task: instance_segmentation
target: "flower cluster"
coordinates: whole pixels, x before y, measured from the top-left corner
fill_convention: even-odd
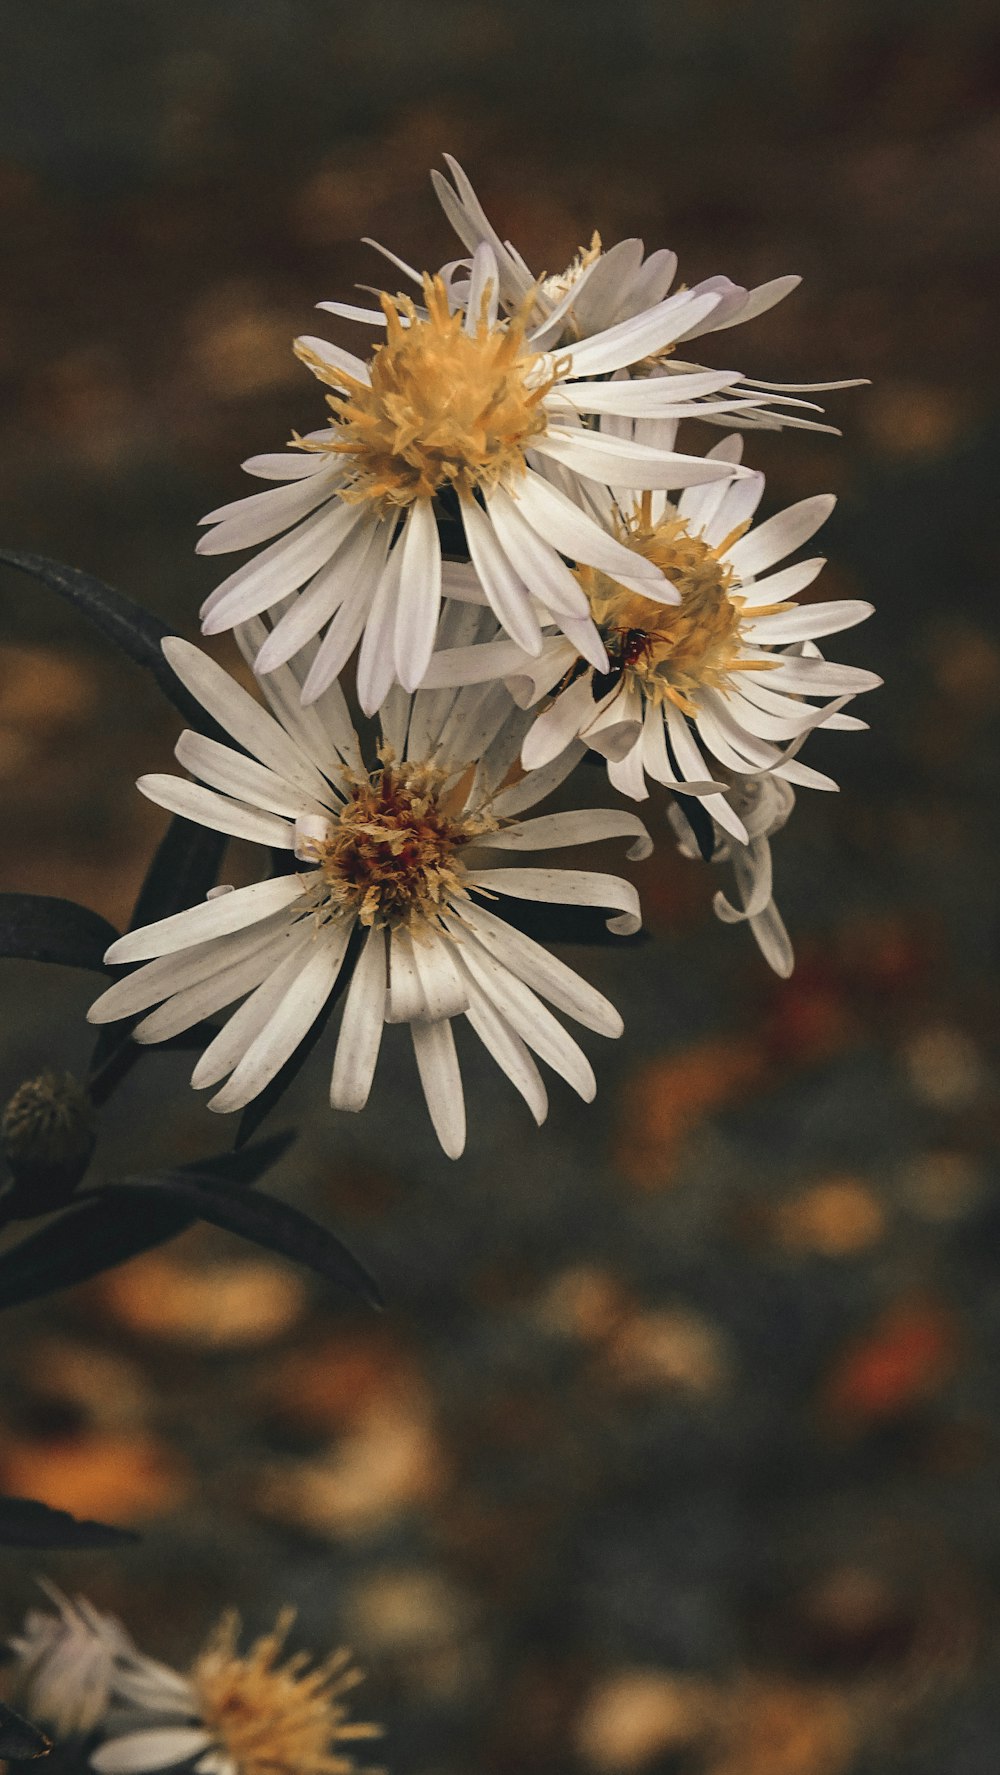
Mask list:
[[[190,778],[143,777],[141,791],[177,815],[266,847],[279,861],[268,877],[129,933],[108,951],[108,962],[144,964],[111,986],[90,1011],[95,1022],[138,1016],[137,1041],[165,1041],[236,1005],[197,1061],[192,1081],[220,1112],[242,1108],[273,1082],[343,994],[329,1099],[337,1109],[360,1110],[369,1096],[384,1023],[408,1023],[430,1116],[446,1153],[463,1151],[466,1118],[452,1023],[463,1016],[540,1122],[547,1109],[539,1059],[588,1099],[596,1089],[589,1062],[556,1013],[610,1037],[623,1028],[613,1006],[522,928],[515,901],[605,908],[616,934],[639,929],[637,893],[622,878],[588,869],[522,865],[516,854],[625,837],[635,858],[651,848],[643,824],[624,807],[535,812],[589,750],[604,758],[612,790],[634,803],[662,784],[682,850],[733,864],[739,904],[715,897],[723,921],[747,921],[770,965],[787,974],[793,953],[772,896],[769,838],[790,815],[794,786],[836,787],[798,755],[811,729],[864,727],[844,706],[877,677],[824,659],[816,642],[867,617],[871,606],[855,600],[797,602],[824,565],[821,558],[787,561],[822,525],[834,501],[812,497],[755,524],[765,479],[742,461],[744,434],[786,426],[826,430],[809,395],[832,384],[782,386],[688,360],[694,343],[757,316],[795,288],[791,276],[748,290],[719,275],[673,291],[675,255],[626,240],[605,251],[597,235],[562,274],[537,276],[494,231],[461,167],[449,160],[452,182],[435,174],[436,191],[466,253],[437,272],[421,272],[386,252],[411,287],[370,307],[324,301],[319,307],[374,332],[366,358],[316,336],[297,340],[296,353],[326,390],[325,423],[243,467],[272,486],[209,513],[201,554],[261,549],[214,588],[200,612],[207,636],[232,630],[268,708],[196,649],[175,638],[164,645],[174,673],[232,743],[188,731],[176,751]],[[353,657],[357,702],[378,731],[355,728],[341,681]],[[704,426],[724,429],[721,440],[699,450]],[[677,449],[682,420],[696,445]]]
[[[284,1647],[293,1612],[282,1612],[275,1627],[241,1653],[238,1647],[239,1623],[234,1614],[226,1614],[184,1675],[142,1653],[121,1624],[80,1597],[71,1599],[44,1583],[54,1612],[34,1608],[8,1644],[13,1657],[13,1685],[17,1700],[32,1722],[52,1733],[67,1765],[93,1769],[99,1775],[139,1775],[188,1765],[198,1775],[350,1775],[355,1768],[350,1746],[381,1735],[378,1726],[349,1719],[344,1698],[362,1679],[348,1652],[340,1651],[318,1665],[302,1652],[287,1657]]]

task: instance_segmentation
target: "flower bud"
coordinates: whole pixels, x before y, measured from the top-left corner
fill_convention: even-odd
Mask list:
[[[0,1148],[14,1180],[3,1193],[2,1206],[9,1217],[26,1218],[63,1206],[84,1174],[92,1156],[96,1139],[94,1110],[88,1094],[72,1074],[47,1071],[22,1083],[10,1098],[0,1119]]]

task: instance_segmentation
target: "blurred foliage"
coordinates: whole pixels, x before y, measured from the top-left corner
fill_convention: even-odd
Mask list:
[[[766,377],[870,374],[873,389],[834,397],[845,442],[794,435],[754,442],[773,504],[829,487],[840,493],[826,595],[871,595],[879,612],[843,651],[886,674],[864,737],[816,736],[810,755],[845,784],[841,797],[804,796],[776,851],[779,897],[800,954],[791,982],[772,982],[746,938],[712,923],[710,876],[663,847],[635,871],[655,943],[579,956],[628,1016],[624,1040],[599,1056],[599,1101],[585,1112],[560,1093],[541,1138],[474,1052],[463,1055],[473,1109],[469,1156],[453,1167],[436,1154],[404,1043],[389,1047],[366,1118],[330,1118],[318,1054],[292,1093],[304,1138],[280,1180],[375,1270],[391,1309],[379,1320],[202,1227],[47,1306],[7,1315],[0,1352],[0,1489],[145,1531],[137,1550],[53,1559],[56,1578],[123,1614],[148,1650],[183,1662],[226,1599],[260,1629],[290,1599],[311,1648],[349,1639],[372,1674],[365,1705],[389,1724],[386,1763],[407,1775],[510,1769],[572,1775],[994,1775],[1000,1731],[996,1652],[1000,1585],[1000,1266],[995,1182],[999,657],[995,535],[1000,32],[986,1],[677,1],[377,0],[362,9],[302,0],[49,0],[1,0],[0,213],[8,275],[0,300],[2,542],[84,565],[191,635],[213,570],[191,552],[200,513],[242,492],[238,460],[315,421],[316,396],[289,349],[317,301],[384,275],[361,234],[430,264],[453,251],[426,179],[444,148],[463,158],[497,224],[537,267],[557,272],[595,227],[676,247],[687,281],[721,270],[747,282],[795,269],[804,289],[731,342],[733,361]],[[166,766],[175,728],[142,677],[81,633],[73,614],[16,574],[4,574],[0,701],[2,887],[78,898],[120,927],[163,826],[133,777]],[[139,1068],[101,1118],[105,1176],[194,1158],[212,1144],[179,1054]],[[83,1068],[85,976],[4,962],[3,1093],[44,1066]],[[5,1620],[27,1604],[38,1555],[5,1553]]]

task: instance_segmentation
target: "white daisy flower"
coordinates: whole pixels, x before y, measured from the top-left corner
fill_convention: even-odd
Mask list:
[[[628,321],[667,299],[678,266],[676,253],[662,248],[646,256],[642,239],[628,238],[605,250],[597,232],[562,273],[537,278],[511,243],[502,240],[490,222],[465,171],[451,155],[445,155],[452,182],[436,170],[431,173],[434,189],[449,222],[470,254],[486,244],[493,253],[498,270],[501,303],[510,313],[527,307],[532,341],[549,349],[563,349]],[[691,296],[716,295],[717,303],[708,313],[695,319],[666,346],[649,353],[633,372],[642,375],[689,376],[703,366],[677,359],[676,350],[707,334],[723,331],[761,316],[792,292],[802,282],[798,275],[784,275],[751,289],[716,274],[691,287]],[[801,415],[774,411],[776,406],[806,410],[815,404],[794,397],[861,385],[858,379],[799,384],[771,383],[735,376],[730,379],[747,401],[737,423],[758,430],[792,426],[815,430],[836,430]],[[468,262],[459,261],[449,269],[457,299],[466,293],[463,278]],[[699,416],[715,423],[711,407],[704,407]],[[388,254],[410,276],[413,269]]]
[[[314,1666],[301,1654],[281,1660],[293,1614],[286,1610],[272,1632],[259,1638],[243,1656],[237,1650],[239,1623],[234,1614],[225,1616],[186,1676],[147,1660],[141,1670],[121,1684],[118,1693],[125,1706],[107,1722],[108,1736],[91,1755],[91,1766],[101,1775],[139,1775],[192,1762],[199,1775],[350,1775],[356,1766],[347,1746],[380,1735],[378,1726],[348,1720],[343,1698],[362,1678],[345,1650]]]
[[[795,794],[790,784],[772,774],[734,779],[728,792],[728,802],[742,821],[748,837],[743,843],[713,820],[714,847],[712,863],[732,863],[740,905],[735,905],[720,891],[714,895],[713,908],[718,918],[728,924],[747,922],[764,958],[775,972],[786,979],[794,968],[794,954],[790,938],[774,900],[770,839],[785,825],[794,806]],[[683,856],[697,860],[701,853],[681,805],[673,803],[668,812]]]
[[[609,908],[609,930],[628,935],[641,923],[636,891],[619,877],[585,870],[501,864],[503,852],[523,853],[624,836],[632,841],[630,856],[648,855],[650,840],[634,814],[602,809],[522,817],[567,775],[584,749],[571,743],[543,769],[520,776],[516,763],[526,720],[501,684],[446,692],[393,693],[381,714],[382,742],[377,769],[367,769],[338,684],[311,709],[300,706],[298,678],[285,666],[264,680],[273,716],[195,647],[170,637],[163,648],[176,674],[243,750],[188,732],[178,741],[177,756],[198,782],[167,776],[144,777],[138,786],[153,801],[201,824],[290,853],[292,872],[212,895],[205,903],[124,935],[107,952],[108,961],[146,964],[109,988],[89,1010],[98,1023],[147,1012],[133,1032],[139,1042],[163,1041],[242,999],[200,1058],[191,1077],[195,1088],[219,1087],[208,1106],[220,1113],[242,1108],[273,1079],[329,1004],[351,947],[359,950],[346,995],[329,1096],[334,1108],[358,1111],[368,1100],[385,1022],[408,1023],[427,1104],[441,1144],[451,1157],[464,1150],[466,1114],[451,1021],[462,1014],[541,1122],[547,1111],[546,1093],[532,1055],[542,1058],[588,1101],[597,1089],[589,1062],[548,1006],[609,1037],[623,1030],[617,1010],[567,967],[489,908],[496,897]],[[475,636],[482,612],[455,604],[442,623],[443,640]],[[259,646],[264,631],[259,623],[240,633],[248,653]]]
[[[406,296],[381,295],[378,312],[321,303],[341,315],[367,314],[386,334],[367,362],[318,338],[300,339],[295,349],[330,390],[330,425],[297,441],[299,452],[249,459],[248,472],[288,483],[210,512],[198,551],[215,555],[277,539],[215,589],[201,609],[204,632],[214,635],[297,597],[278,617],[255,662],[261,675],[284,663],[322,630],[324,638],[303,686],[307,703],[336,679],[360,638],[358,693],[365,713],[374,713],[395,681],[412,690],[421,682],[433,647],[443,588],[442,549],[437,519],[445,511],[458,523],[492,609],[506,632],[532,656],[543,648],[537,602],[599,670],[608,664],[582,589],[563,557],[631,582],[649,601],[676,599],[655,562],[636,555],[590,516],[574,495],[582,482],[665,490],[715,481],[732,472],[725,464],[620,434],[635,414],[673,420],[691,412],[731,412],[741,400],[709,398],[733,383],[735,372],[702,371],[661,380],[618,380],[615,375],[667,346],[720,305],[720,293],[681,291],[556,356],[532,338],[525,311],[501,318],[498,307],[499,271],[489,245],[474,254],[465,309],[454,307],[442,277],[423,277],[423,309]],[[596,416],[612,421],[596,430]]]
[[[814,581],[825,562],[821,556],[769,571],[817,531],[835,504],[830,495],[807,499],[750,528],[765,485],[761,473],[686,490],[675,505],[662,493],[605,496],[602,519],[629,551],[657,564],[680,597],[674,607],[648,600],[636,586],[585,565],[575,571],[610,659],[608,671],[596,670],[566,636],[549,632],[536,659],[501,638],[483,648],[446,649],[435,656],[424,681],[428,686],[505,677],[518,700],[529,706],[547,699],[525,740],[521,759],[526,769],[542,768],[576,738],[606,757],[612,785],[634,800],[647,796],[647,776],[680,794],[709,797],[712,815],[735,839],[746,843],[746,829],[725,791],[726,773],[749,776],[764,770],[795,783],[833,790],[833,780],[798,762],[795,754],[812,728],[820,724],[854,729],[866,725],[839,712],[844,700],[881,682],[872,672],[786,651],[790,644],[844,630],[871,615],[872,606],[860,599],[797,605],[794,597]],[[734,434],[711,451],[714,461],[736,463],[742,441]]]
[[[48,1729],[57,1741],[88,1735],[100,1724],[108,1708],[115,1683],[123,1671],[137,1668],[142,1659],[126,1631],[114,1618],[97,1610],[84,1597],[68,1598],[52,1584],[42,1579],[40,1584],[54,1606],[54,1613],[41,1609],[30,1609],[20,1630],[7,1641],[13,1656],[13,1686],[16,1699],[32,1721]]]

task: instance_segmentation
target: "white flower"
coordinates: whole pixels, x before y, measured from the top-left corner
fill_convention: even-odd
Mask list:
[[[91,1733],[104,1718],[116,1680],[123,1670],[137,1667],[141,1657],[123,1627],[113,1617],[101,1613],[82,1597],[70,1599],[44,1579],[41,1584],[57,1612],[30,1609],[20,1631],[7,1641],[14,1656],[13,1682],[17,1700],[33,1721],[49,1729],[59,1741]]]
[[[725,923],[748,922],[763,956],[773,970],[785,979],[793,972],[794,954],[788,933],[773,898],[770,838],[785,825],[794,805],[794,791],[788,783],[770,774],[733,780],[728,799],[746,827],[747,841],[742,843],[713,821],[714,846],[711,861],[732,863],[740,905],[735,907],[720,890],[713,898],[715,914]],[[682,854],[694,860],[701,852],[681,805],[674,803],[668,811]]]
[[[502,304],[511,313],[527,304],[534,343],[560,349],[626,322],[666,299],[677,270],[677,255],[664,248],[645,256],[643,241],[631,237],[604,250],[598,233],[562,273],[538,279],[511,243],[501,240],[484,211],[468,176],[452,156],[444,155],[454,183],[435,170],[430,174],[443,211],[469,253],[488,245],[497,263]],[[720,332],[759,317],[791,293],[802,282],[798,275],[781,276],[750,290],[719,274],[693,285],[691,296],[716,295],[719,301],[708,313],[695,319],[664,348],[650,354],[637,368],[640,375],[686,376],[702,367],[674,357],[674,350],[708,333]],[[737,423],[752,429],[775,429],[783,425],[815,430],[835,430],[803,417],[773,411],[776,406],[807,409],[815,404],[793,396],[860,385],[857,379],[801,384],[767,383],[730,374],[730,384],[749,399]],[[458,297],[465,291],[456,278],[468,263],[460,260],[452,270],[451,285]],[[715,423],[711,406],[702,408],[698,415]],[[410,276],[416,275],[409,266],[389,255]]]
[[[331,1104],[338,1109],[360,1111],[369,1095],[385,1022],[408,1023],[431,1119],[447,1154],[463,1151],[466,1112],[450,1020],[462,1014],[541,1122],[547,1095],[531,1053],[545,1060],[587,1101],[596,1089],[590,1064],[547,1005],[610,1037],[621,1034],[621,1018],[600,993],[483,903],[497,897],[611,908],[610,930],[628,934],[641,923],[636,891],[619,877],[583,870],[498,865],[498,855],[626,836],[633,856],[647,855],[650,842],[634,814],[604,809],[521,817],[567,775],[584,748],[570,745],[545,768],[512,781],[526,720],[500,683],[461,691],[393,693],[382,712],[381,765],[369,772],[337,684],[311,709],[300,705],[298,678],[285,666],[264,681],[273,716],[195,647],[170,637],[163,649],[179,678],[244,750],[191,733],[181,735],[176,756],[199,782],[168,776],[143,777],[138,787],[157,803],[198,823],[287,852],[302,867],[236,890],[216,890],[205,903],[124,935],[108,950],[108,961],[146,963],[105,992],[88,1013],[96,1023],[149,1011],[133,1032],[139,1042],[163,1041],[242,999],[193,1069],[194,1087],[220,1086],[208,1107],[221,1112],[242,1108],[272,1080],[328,1005],[351,947],[360,948],[347,990],[332,1079]],[[455,604],[442,624],[443,639],[474,637],[483,612]],[[251,653],[264,633],[258,623],[239,636]]]
[[[302,691],[308,703],[335,679],[360,639],[358,693],[365,713],[374,713],[395,681],[412,690],[422,679],[432,651],[444,584],[438,517],[444,509],[459,527],[500,625],[532,656],[543,648],[538,605],[597,668],[608,663],[583,591],[563,557],[629,581],[651,601],[675,599],[656,564],[636,556],[588,514],[576,494],[582,482],[665,490],[714,481],[733,472],[725,463],[620,434],[635,415],[670,421],[692,411],[733,412],[741,397],[699,404],[734,381],[734,372],[703,371],[661,379],[619,380],[615,374],[664,349],[720,306],[719,291],[681,291],[555,356],[532,335],[525,311],[504,319],[498,309],[499,270],[489,245],[474,254],[464,308],[455,308],[442,277],[423,277],[423,309],[408,297],[383,295],[376,312],[336,303],[320,304],[340,314],[368,316],[386,335],[366,361],[320,339],[301,339],[296,350],[330,390],[330,425],[298,442],[300,452],[253,458],[243,465],[253,474],[288,483],[212,511],[198,551],[219,554],[279,538],[215,588],[201,609],[204,632],[216,634],[271,609],[277,618],[255,662],[260,675],[291,659],[314,635],[325,632]]]
[[[343,1650],[316,1667],[300,1655],[280,1661],[291,1617],[290,1611],[280,1616],[276,1627],[241,1656],[237,1650],[238,1620],[226,1615],[186,1676],[151,1661],[118,1691],[126,1706],[108,1721],[108,1737],[90,1756],[97,1775],[137,1775],[193,1761],[198,1775],[348,1775],[355,1765],[346,1744],[378,1735],[379,1727],[346,1719],[342,1698],[361,1679]]]
[[[856,728],[866,725],[839,712],[846,699],[881,682],[872,672],[799,654],[798,642],[842,630],[867,618],[873,606],[857,599],[799,605],[792,600],[815,579],[825,562],[819,556],[770,573],[777,563],[811,537],[832,509],[833,497],[805,499],[751,529],[765,479],[760,473],[686,490],[675,506],[662,494],[605,495],[603,520],[634,555],[655,561],[680,597],[675,607],[652,602],[632,585],[585,565],[576,574],[609,656],[610,670],[597,672],[565,636],[549,633],[536,660],[503,639],[479,649],[444,650],[434,657],[424,682],[430,686],[505,675],[519,700],[529,705],[548,699],[523,743],[522,761],[527,769],[541,768],[576,738],[606,757],[612,785],[635,800],[647,796],[647,776],[682,794],[708,797],[712,814],[736,839],[746,842],[745,826],[724,790],[727,777],[767,771],[801,785],[834,789],[833,780],[798,762],[795,755],[813,726]],[[734,464],[742,442],[735,434],[714,447],[713,459]]]

